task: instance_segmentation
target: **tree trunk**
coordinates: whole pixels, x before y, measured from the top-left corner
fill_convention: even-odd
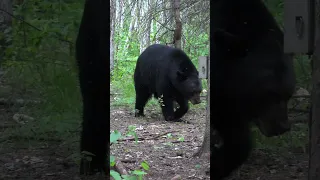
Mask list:
[[[147,14],[149,11],[149,17],[147,17],[148,20],[146,25],[146,29],[143,33],[142,31],[142,36],[140,44],[140,53],[142,53],[144,51],[146,47],[150,46],[150,39],[151,27],[153,12],[152,13],[153,4],[153,0],[149,0],[148,3],[150,5],[146,7],[148,7]],[[142,9],[144,9],[144,6],[142,6]]]
[[[115,33],[114,31],[116,37],[117,36],[118,36],[123,28],[123,4],[121,0],[117,1],[118,0],[115,0],[116,4],[116,9],[118,12],[116,16],[115,27]],[[115,53],[117,52],[119,48],[119,44],[115,44],[114,50],[115,48]],[[115,59],[115,66],[117,63],[117,59]]]
[[[119,28],[122,29],[124,28],[124,23],[125,9],[125,2],[127,1],[119,0],[119,17],[118,15],[119,19]]]
[[[110,10],[110,71],[111,73],[114,68],[115,60],[114,62],[115,45],[114,39],[115,33],[116,16],[116,4],[115,0],[113,0],[111,1]]]
[[[182,27],[182,23],[180,17],[180,0],[173,0],[172,2],[172,6],[174,14],[175,21],[176,23],[176,27],[174,32],[173,43],[175,47],[181,49],[181,41]]]
[[[314,54],[312,58],[312,83],[313,87],[312,94],[312,107],[310,115],[309,128],[309,137],[310,139],[309,144],[310,142],[309,149],[309,180],[318,180],[320,177],[320,140],[319,142],[320,136],[320,82],[320,38],[319,38],[316,43]]]
[[[0,41],[0,66],[3,60],[2,58],[4,57],[6,48],[7,47],[9,46],[8,39],[8,38],[11,34],[9,30],[8,32],[9,29],[12,25],[12,17],[7,13],[13,14],[12,4],[12,0],[1,0],[0,3],[0,31],[1,35],[3,33],[5,34],[1,36],[5,38],[1,38]]]
[[[166,0],[163,0],[162,9],[163,7],[162,17],[163,15],[162,19],[163,18],[162,24],[167,27],[169,27],[169,20],[168,15],[167,4]],[[161,40],[165,42],[168,42],[165,34],[166,34],[168,30],[165,28],[164,27],[165,32],[163,32],[161,36]]]
[[[162,2],[162,6],[163,10],[162,13],[163,19],[162,24],[166,25],[166,24],[168,20],[167,15],[168,17],[167,12],[167,5],[166,0],[163,0]]]
[[[136,0],[134,1],[133,1],[132,5],[132,9],[130,15],[131,13],[129,20],[130,18],[130,23],[128,31],[128,35],[126,39],[126,48],[124,49],[129,49],[130,47],[130,43],[133,37],[132,37],[134,30],[135,32],[135,25],[137,16],[136,18],[135,16],[135,12],[137,11],[135,11],[137,7],[134,6],[137,4],[134,4],[139,2]]]
[[[149,13],[148,22],[147,26],[146,39],[145,38],[146,42],[146,46],[145,47],[151,46],[150,45],[150,39],[151,27],[153,15],[153,10],[152,12],[153,6],[153,0],[149,0],[149,11],[148,9]]]

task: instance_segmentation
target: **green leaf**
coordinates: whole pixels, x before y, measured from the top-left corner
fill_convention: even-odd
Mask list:
[[[137,180],[137,177],[136,176],[128,175],[122,175],[122,178],[125,180]]]
[[[136,126],[132,125],[129,125],[128,128],[129,131],[135,131],[136,130]]]
[[[110,156],[110,166],[112,166],[112,168],[115,164],[115,156]]]
[[[110,176],[111,176],[116,180],[121,180],[121,177],[119,173],[113,170],[110,170]]]
[[[146,175],[147,173],[143,171],[139,170],[135,170],[131,173],[139,176],[143,175]]]
[[[167,136],[167,138],[172,138],[172,134],[170,133],[168,133]]]
[[[150,168],[147,162],[145,161],[144,160],[141,164],[142,168],[146,170],[149,170]]]
[[[121,133],[116,130],[114,131],[110,134],[110,143],[116,143],[119,138],[121,137]]]
[[[184,141],[184,137],[179,137],[178,140],[182,142]]]

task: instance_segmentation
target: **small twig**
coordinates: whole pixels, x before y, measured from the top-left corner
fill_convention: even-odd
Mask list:
[[[168,131],[170,132],[163,133],[150,138],[145,139],[148,140],[152,140],[165,135],[170,133],[174,133],[179,131]]]
[[[170,143],[175,143],[188,142],[193,142],[191,141],[183,140],[185,141],[173,141]]]
[[[120,159],[121,162],[126,163],[133,163],[138,162],[136,160],[124,159]]]

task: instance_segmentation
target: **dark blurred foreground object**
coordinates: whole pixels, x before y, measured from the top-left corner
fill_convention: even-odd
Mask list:
[[[221,146],[217,147],[213,138],[214,133],[212,133],[211,142],[211,178],[215,180],[221,180],[228,176],[236,169],[245,162],[250,154],[252,148],[250,126],[251,122],[255,122],[263,134],[269,137],[279,135],[290,130],[290,126],[288,121],[287,104],[293,93],[295,88],[295,77],[293,66],[292,56],[288,54],[284,54],[283,45],[283,41],[284,35],[272,15],[261,0],[216,0],[211,2],[210,8],[211,12],[211,33],[210,37],[211,47],[211,59],[210,63],[211,85],[211,113],[211,132],[217,131],[223,142]]]
[[[76,57],[79,68],[79,76],[81,92],[83,100],[83,118],[81,140],[81,152],[83,156],[81,160],[80,174],[90,175],[96,172],[107,172],[109,161],[107,156],[108,152],[109,120],[109,69],[109,48],[108,50],[110,33],[109,28],[109,1],[103,0],[86,0],[84,10],[76,43]]]

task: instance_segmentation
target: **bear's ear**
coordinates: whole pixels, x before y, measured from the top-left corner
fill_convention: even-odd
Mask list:
[[[225,31],[225,30],[220,29],[216,29],[213,34],[213,39],[215,44],[219,51],[220,52],[225,53],[226,56],[229,57],[236,59],[237,58],[242,58],[246,56],[248,51],[248,44],[246,40],[238,36]]]
[[[178,81],[183,81],[187,79],[187,77],[185,73],[186,72],[184,72],[180,70],[178,70],[177,73],[177,77]]]

